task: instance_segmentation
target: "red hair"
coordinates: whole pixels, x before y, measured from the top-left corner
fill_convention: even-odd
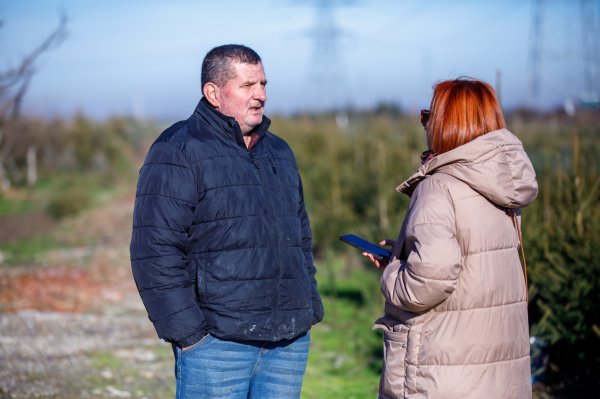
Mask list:
[[[429,143],[432,151],[436,153],[443,153],[451,150],[489,132],[506,127],[502,110],[494,90],[490,85],[482,81],[469,78],[460,78],[440,82],[435,85],[430,111],[430,116],[427,126]]]

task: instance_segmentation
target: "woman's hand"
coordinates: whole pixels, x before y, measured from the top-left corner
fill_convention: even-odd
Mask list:
[[[382,269],[386,267],[388,263],[389,262],[381,262],[375,258],[372,254],[363,251],[362,255],[368,258],[375,264],[377,268]],[[380,242],[379,241],[379,245],[384,246],[389,246],[393,248],[395,246],[396,242],[397,241],[389,239],[385,239]]]

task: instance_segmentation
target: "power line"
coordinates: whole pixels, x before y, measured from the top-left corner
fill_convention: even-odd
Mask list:
[[[543,0],[533,0],[532,9],[531,32],[530,38],[529,61],[529,107],[535,109],[538,107],[540,98],[541,71],[542,38],[543,32]]]
[[[584,86],[581,100],[584,105],[597,106],[600,104],[600,53],[598,39],[600,36],[600,20],[598,2],[593,0],[580,0],[582,22],[583,56],[583,68]]]
[[[345,33],[337,24],[335,17],[335,7],[342,5],[348,5],[355,2],[351,0],[306,0],[314,5],[314,23],[308,34],[312,38],[313,56],[308,67],[310,83],[309,82],[310,103],[308,108],[314,109],[336,110],[341,108],[346,97],[346,83],[345,69],[340,47],[340,43]]]

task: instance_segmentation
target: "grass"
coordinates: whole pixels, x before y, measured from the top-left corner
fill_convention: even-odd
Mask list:
[[[45,204],[45,208],[46,212],[57,219],[70,216],[75,215],[86,209],[106,203],[124,192],[125,188],[129,189],[134,184],[120,179],[112,175],[88,173],[89,174],[72,174],[56,175],[42,183],[40,193]]]
[[[383,307],[379,292],[379,276],[377,272],[363,267],[363,259],[358,264],[355,257],[345,262],[337,258],[329,257],[319,269],[317,276],[325,308],[325,319],[311,330],[311,347],[303,386],[302,399],[357,398],[377,397],[381,363],[381,352],[382,342],[379,333],[371,330],[372,324],[382,312]]]
[[[62,202],[75,206],[74,213],[109,201],[131,189],[136,183],[127,172],[120,175],[114,174],[89,172],[83,173],[73,171],[71,172],[57,172],[39,180],[35,186],[24,188],[12,188],[12,194],[6,196],[0,195],[0,216],[13,215],[21,215],[42,210],[48,211],[48,207],[54,202]],[[58,214],[59,217],[64,215]]]
[[[111,391],[116,390],[128,393],[135,398],[145,398],[154,399],[171,398],[175,396],[175,383],[173,375],[173,357],[170,345],[164,344],[158,344],[151,347],[144,347],[134,348],[138,350],[151,351],[157,357],[152,361],[139,361],[122,355],[118,356],[111,352],[97,352],[92,354],[91,367],[96,371],[90,374],[84,383],[87,391],[98,394],[104,394],[108,397],[112,397]]]
[[[51,235],[47,234],[38,235],[25,239],[19,241],[15,243],[0,245],[0,252],[3,258],[0,264],[10,266],[36,263],[39,256],[46,252],[60,247],[60,243]]]
[[[35,210],[35,203],[28,199],[14,198],[16,199],[0,196],[0,216],[9,215],[18,215],[25,214],[31,212]]]
[[[22,216],[27,215],[32,216],[38,213],[44,212],[56,219],[73,216],[87,209],[104,204],[121,195],[131,188],[131,184],[127,184],[126,179],[115,179],[104,174],[97,174],[57,173],[48,178],[41,179],[35,187],[31,188],[14,190],[12,196],[0,196],[0,217],[13,215]],[[55,239],[51,232],[41,232],[29,220],[31,232],[16,242],[0,244],[0,265],[9,266],[35,263],[45,252],[59,248],[63,245]]]

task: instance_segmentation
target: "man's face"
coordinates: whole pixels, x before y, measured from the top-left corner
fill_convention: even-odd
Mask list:
[[[219,104],[216,109],[225,115],[235,118],[239,125],[244,135],[261,123],[264,112],[264,107],[267,99],[266,90],[266,79],[262,63],[253,64],[241,63],[233,63],[232,68],[234,69],[236,77],[228,81],[223,87],[219,88],[218,100]]]

